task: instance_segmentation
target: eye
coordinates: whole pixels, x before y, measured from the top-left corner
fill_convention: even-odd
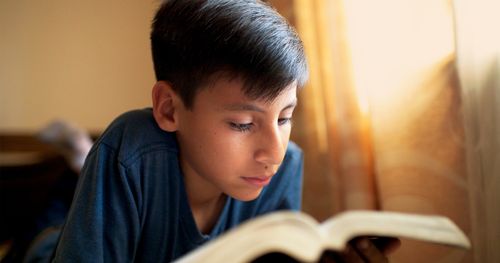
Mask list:
[[[245,132],[250,131],[250,130],[253,125],[253,123],[242,123],[244,124],[239,123],[235,123],[231,122],[230,124],[229,122],[230,127],[235,130],[241,132]]]
[[[283,125],[288,124],[292,122],[292,119],[290,118],[281,118],[279,119],[278,120],[278,125],[282,126]]]

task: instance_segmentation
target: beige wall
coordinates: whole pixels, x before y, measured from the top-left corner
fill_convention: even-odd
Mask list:
[[[115,116],[128,109],[150,106],[150,92],[154,79],[149,44],[150,21],[158,4],[157,0],[142,1],[94,0],[81,1],[69,0],[30,1],[24,0],[1,0],[0,5],[0,131],[35,131],[53,119],[62,118],[73,121],[85,128],[92,130],[102,130]]]

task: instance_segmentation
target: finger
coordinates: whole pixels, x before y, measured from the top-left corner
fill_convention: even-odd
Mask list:
[[[368,262],[386,263],[388,262],[388,258],[371,242],[366,238],[363,238],[359,240],[355,241],[356,247],[361,256]]]
[[[342,255],[341,253],[342,262],[355,263],[363,263],[365,262],[361,256],[359,254],[356,249],[355,249],[350,245],[343,251]]]
[[[339,258],[338,254],[331,251],[327,251],[325,252],[324,252],[319,261],[321,263],[342,263],[341,259]]]
[[[401,246],[401,242],[399,239],[395,238],[391,238],[390,242],[387,243],[382,250],[382,253],[387,256],[387,255],[391,254],[395,251]]]
[[[375,237],[368,237],[369,241],[373,243],[383,254],[387,256],[395,251],[401,246],[401,242],[398,238],[392,237],[382,237],[379,236]]]

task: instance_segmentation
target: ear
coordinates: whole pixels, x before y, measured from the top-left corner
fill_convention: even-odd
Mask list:
[[[158,81],[154,86],[152,90],[153,112],[154,117],[157,123],[161,129],[170,132],[175,132],[178,128],[178,113],[179,109],[182,105],[182,102],[177,94],[173,89],[170,83],[163,81]]]

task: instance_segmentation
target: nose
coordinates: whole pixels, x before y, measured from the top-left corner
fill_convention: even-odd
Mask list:
[[[258,147],[255,153],[255,160],[265,165],[279,165],[282,161],[284,157],[286,148],[286,144],[288,140],[287,137],[288,136],[285,131],[281,131],[278,126],[274,125],[273,127],[268,127],[267,132],[263,132],[260,136],[260,140],[258,142]]]

